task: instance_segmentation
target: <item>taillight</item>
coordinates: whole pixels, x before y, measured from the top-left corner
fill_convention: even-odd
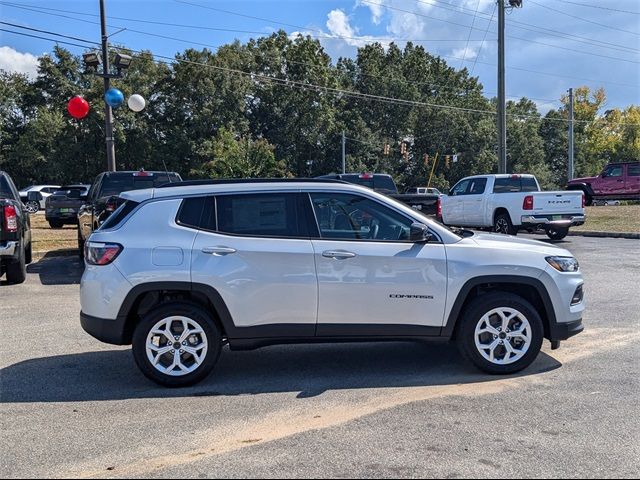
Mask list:
[[[17,212],[15,207],[10,205],[4,207],[4,219],[5,231],[15,233],[13,232],[17,232],[18,228],[17,216]]]
[[[85,258],[88,264],[91,265],[103,266],[111,264],[123,250],[122,246],[114,243],[92,242],[87,242],[85,246]]]
[[[533,210],[534,206],[534,197],[531,195],[529,195],[524,198],[523,205],[523,210]]]
[[[106,211],[111,213],[115,211],[117,208],[117,204],[115,201],[111,200],[106,203],[106,208],[105,206]]]
[[[583,192],[582,194],[582,208],[585,208],[586,204],[586,196]]]
[[[442,202],[440,196],[437,200],[436,207],[436,214],[437,218],[442,218]]]

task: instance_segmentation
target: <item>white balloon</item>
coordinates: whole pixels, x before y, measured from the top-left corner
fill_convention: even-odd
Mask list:
[[[142,96],[138,94],[134,94],[129,97],[128,101],[128,105],[131,110],[135,112],[140,112],[144,109],[146,105],[146,101],[145,100]]]

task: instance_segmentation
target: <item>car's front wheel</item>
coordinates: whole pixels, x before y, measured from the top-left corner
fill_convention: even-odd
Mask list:
[[[532,305],[522,297],[510,293],[502,292],[480,296],[473,300],[464,312],[460,322],[457,338],[461,353],[478,368],[489,374],[512,374],[527,368],[538,356],[542,346],[544,335],[544,328],[540,315]]]
[[[183,302],[173,302],[160,305],[146,314],[136,328],[133,339],[133,352],[136,363],[146,377],[161,385],[168,387],[184,387],[196,384],[208,376],[214,368],[222,349],[222,338],[221,333],[208,312],[194,304]]]

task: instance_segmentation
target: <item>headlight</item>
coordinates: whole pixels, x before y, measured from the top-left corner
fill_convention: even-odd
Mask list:
[[[579,263],[575,258],[571,257],[560,257],[555,256],[551,257],[546,257],[546,261],[553,267],[557,270],[561,272],[575,272],[579,271]]]

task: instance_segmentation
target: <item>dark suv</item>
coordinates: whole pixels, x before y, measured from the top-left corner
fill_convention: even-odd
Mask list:
[[[147,171],[146,170],[134,171],[104,172],[97,177],[89,190],[85,204],[81,206],[78,212],[78,241],[79,255],[83,256],[85,242],[94,230],[98,229],[123,202],[118,196],[126,191],[154,188],[170,183],[182,181],[180,175],[174,172]]]

